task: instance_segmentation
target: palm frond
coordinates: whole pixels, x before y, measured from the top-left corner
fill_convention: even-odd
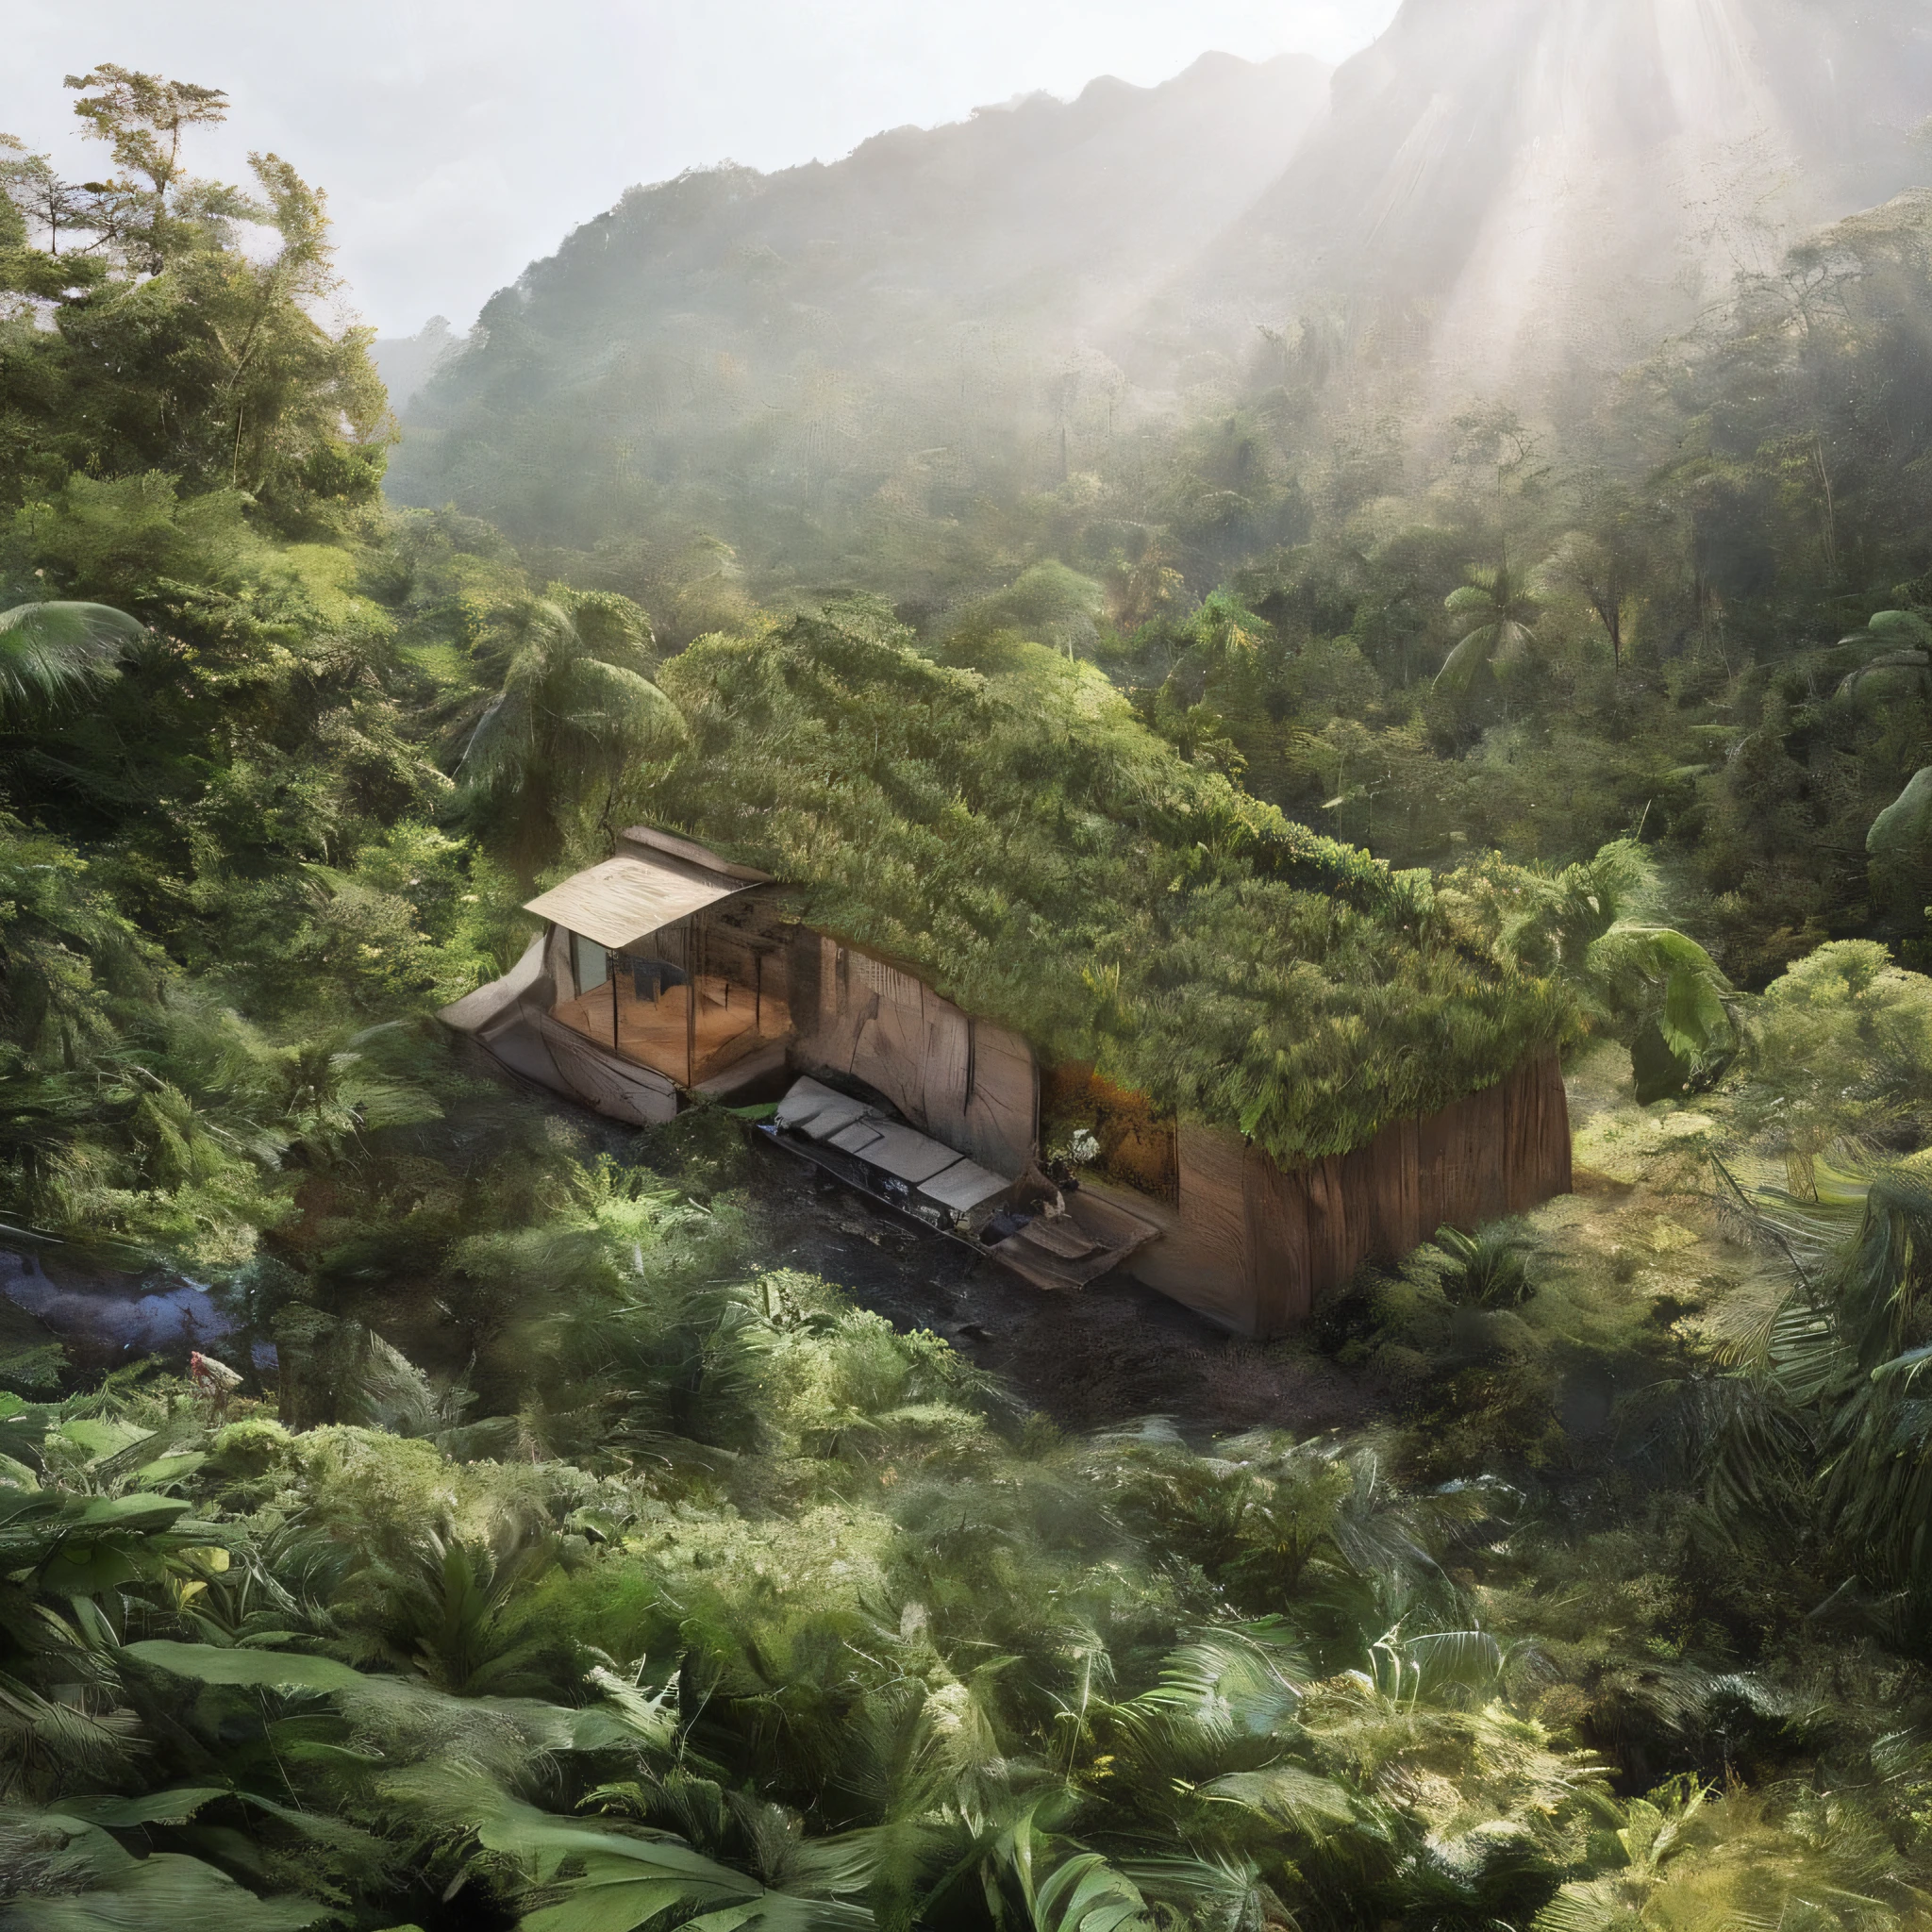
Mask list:
[[[37,708],[71,698],[91,685],[116,675],[116,660],[146,633],[134,618],[111,607],[92,603],[50,601],[22,605],[0,611],[0,705]]]
[[[434,1768],[441,1817],[448,1824],[471,1827],[485,1849],[514,1859],[527,1870],[539,1897],[556,1889],[562,1894],[525,1912],[520,1923],[530,1932],[608,1932],[611,1927],[641,1925],[675,1910],[686,1926],[720,1932],[759,1927],[761,1932],[871,1932],[874,1918],[864,1907],[840,1898],[774,1890],[662,1833],[643,1834],[542,1812],[460,1773]],[[420,1804],[430,1788],[419,1779],[414,1790]],[[855,1877],[849,1864],[840,1867],[843,1877]]]
[[[1084,1852],[1061,1861],[1041,1881],[1028,1902],[1035,1932],[1156,1932],[1157,1922],[1140,1888],[1126,1874],[1097,1853]]]
[[[0,1810],[0,1852],[8,1861],[8,1877],[32,1871],[32,1893],[23,1897],[9,1883],[4,1923],[21,1932],[119,1932],[119,1928],[167,1927],[208,1924],[242,1932],[297,1932],[335,1914],[323,1902],[288,1895],[261,1898],[212,1865],[178,1853],[157,1851],[137,1858],[100,1826],[53,1807],[45,1811]]]
[[[1491,649],[1497,637],[1497,627],[1491,624],[1471,631],[1453,647],[1437,675],[1434,686],[1459,694],[1466,693],[1479,672],[1490,660]]]
[[[1229,1633],[1211,1633],[1174,1651],[1162,1662],[1158,1683],[1123,1708],[1162,1712],[1201,1728],[1250,1736],[1268,1736],[1292,1721],[1302,1700],[1302,1689],[1284,1674],[1275,1657],[1261,1645]]]
[[[1293,1765],[1282,1764],[1258,1771],[1225,1774],[1201,1787],[1201,1794],[1208,1799],[1239,1806],[1303,1837],[1316,1840],[1330,1830],[1357,1823],[1357,1808],[1351,1793],[1341,1784]]]
[[[658,686],[637,671],[585,656],[575,660],[559,682],[559,708],[575,728],[612,754],[625,758],[663,757],[683,744],[688,734],[682,714]]]
[[[522,784],[534,735],[533,703],[528,682],[512,675],[499,692],[490,700],[468,735],[458,760],[458,775],[462,783],[485,791],[515,791]]]

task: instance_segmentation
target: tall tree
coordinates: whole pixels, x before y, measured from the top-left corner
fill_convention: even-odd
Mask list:
[[[1534,586],[1545,595],[1574,595],[1581,598],[1597,619],[1611,648],[1614,662],[1621,670],[1657,541],[1657,517],[1624,486],[1597,484],[1588,489],[1577,526],[1567,533],[1534,576]]]
[[[228,488],[247,493],[258,517],[291,536],[324,536],[376,495],[393,430],[364,328],[332,331],[318,321],[337,289],[325,200],[275,154],[252,154],[253,193],[185,172],[184,134],[224,118],[220,91],[105,65],[69,82],[86,92],[76,109],[116,155],[114,178],[73,188],[14,142],[0,156],[0,285],[52,306],[4,320],[8,352],[0,358],[0,502],[53,493],[75,470],[111,476],[156,470],[175,475],[192,492]],[[95,233],[85,251],[53,252],[78,227]]]
[[[87,192],[99,199],[101,225],[116,238],[132,261],[158,275],[181,242],[179,208],[197,185],[184,173],[181,150],[184,132],[191,126],[219,124],[226,118],[226,95],[221,91],[105,63],[84,75],[66,76],[64,86],[83,92],[74,108],[94,138],[109,145],[119,174],[109,181],[86,184]]]
[[[84,192],[58,176],[44,155],[29,153],[16,137],[0,134],[0,247],[21,248],[35,230],[45,238],[45,252],[58,258],[64,233],[71,241],[74,234],[87,230],[90,201]]]

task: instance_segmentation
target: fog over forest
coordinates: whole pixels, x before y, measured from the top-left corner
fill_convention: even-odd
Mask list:
[[[1721,313],[1740,275],[1772,275],[1800,238],[1922,181],[1928,55],[1924,24],[1907,5],[1865,9],[1855,23],[1824,7],[1505,5],[1408,5],[1376,44],[1331,76],[1292,57],[1257,66],[1214,56],[1153,90],[1098,79],[1073,103],[1040,96],[956,126],[880,135],[845,161],[764,176],[727,168],[635,191],[490,303],[465,355],[397,341],[377,351],[409,386],[410,437],[391,485],[407,501],[459,500],[525,536],[582,543],[652,519],[645,494],[703,488],[708,519],[756,556],[779,506],[847,511],[877,494],[1035,487],[1138,460],[1135,432],[1261,403],[1294,413],[1284,445],[1303,460],[1340,438],[1371,444],[1397,419],[1413,432],[1489,406],[1587,440],[1608,383],[1660,343]],[[441,356],[445,378],[418,400],[414,387]]]
[[[0,1932],[1909,1932],[1932,1924],[1932,23],[1923,0],[1409,0],[1212,20],[1248,37],[1171,61],[1172,13],[870,11],[859,1],[767,22],[711,73],[719,18],[486,5],[432,46],[441,1],[282,57],[257,19],[225,75],[208,14],[119,8],[125,30],[87,70],[0,87]],[[613,155],[658,175],[559,233],[465,325],[531,210],[575,207]],[[344,268],[376,262],[385,289],[447,282],[446,314],[378,338]],[[936,124],[825,133],[893,75]],[[285,132],[355,121],[335,203]],[[966,75],[1065,75],[947,119]],[[478,162],[476,75],[519,102]],[[425,209],[461,204],[398,280],[392,251]],[[29,0],[24,65],[78,30]],[[714,126],[753,126],[741,166],[695,146]],[[515,157],[558,158],[492,202]]]

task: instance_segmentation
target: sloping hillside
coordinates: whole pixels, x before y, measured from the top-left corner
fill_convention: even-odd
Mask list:
[[[1848,8],[1829,0],[1408,0],[1389,32],[1335,75],[1332,108],[1276,183],[1190,265],[1147,320],[1170,335],[1231,341],[1262,323],[1322,333],[1357,366],[1430,362],[1449,388],[1478,391],[1520,381],[1534,407],[1550,380],[1582,362],[1598,370],[1628,361],[1724,297],[1738,271],[1771,271],[1797,234],[1899,192],[1932,160],[1912,135],[1932,110],[1932,14],[1902,0]]]
[[[1928,161],[1915,132],[1932,114],[1932,22],[1913,0],[1845,8],[1829,0],[1409,0],[1385,36],[1326,82],[1315,62],[1208,58],[1162,88],[1097,80],[1073,104],[1036,96],[945,128],[887,132],[841,161],[768,175],[728,167],[635,191],[490,303],[473,341],[413,400],[391,488],[406,503],[458,502],[528,541],[572,548],[707,529],[738,548],[761,584],[862,580],[922,595],[981,574],[1009,538],[987,529],[984,505],[1010,506],[1084,471],[1148,476],[1120,515],[1158,522],[1179,470],[1134,432],[1200,420],[1277,389],[1298,398],[1281,432],[1314,447],[1343,419],[1427,425],[1478,398],[1576,421],[1610,375],[1727,299],[1739,272],[1773,272],[1795,238],[1910,186]],[[976,514],[972,562],[945,562],[949,532]]]
[[[418,401],[393,478],[403,501],[459,500],[527,538],[586,541],[631,519],[663,487],[695,488],[727,504],[746,496],[808,512],[866,497],[898,478],[908,491],[971,492],[1001,480],[1056,478],[1068,419],[1118,408],[1126,381],[1091,344],[1140,307],[1279,173],[1325,99],[1325,70],[1298,58],[1258,65],[1209,56],[1173,82],[1149,90],[1100,79],[1071,104],[1038,95],[952,126],[881,134],[843,161],[767,175],[728,167],[635,191],[488,305],[473,345]]]
[[[883,137],[837,168],[697,175],[634,194],[493,306],[487,330],[439,376],[400,456],[416,498],[491,510],[545,545],[539,571],[637,596],[671,650],[861,586],[958,662],[1008,631],[1092,657],[1174,742],[1285,811],[1407,865],[1453,865],[1464,841],[1566,862],[1629,830],[1676,842],[1741,983],[1763,984],[1824,937],[1921,934],[1932,873],[1868,874],[1869,829],[1932,758],[1918,712],[1888,704],[1882,731],[1846,702],[1802,712],[1768,667],[1897,621],[1916,640],[1931,608],[1927,189],[1889,192],[1932,166],[1932,15],[1920,0],[1410,0],[1379,44],[1344,67],[1292,158],[1181,269],[1172,259],[1186,198],[1236,200],[1233,182],[1162,172],[1218,110],[1259,156],[1269,104],[1295,92],[1299,70],[1209,62],[1161,91],[1097,87],[1072,107],[1038,101],[954,128]],[[1854,657],[1821,655],[1803,674],[1814,700],[1854,670]],[[1046,206],[1105,213],[1112,227],[1036,219]],[[1530,432],[1472,410],[1481,401],[1515,407]]]

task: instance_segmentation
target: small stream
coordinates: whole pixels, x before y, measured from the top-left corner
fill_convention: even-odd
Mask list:
[[[56,1247],[29,1254],[0,1250],[0,1295],[63,1342],[74,1368],[86,1376],[154,1357],[185,1374],[190,1353],[197,1350],[222,1358],[241,1352],[238,1326],[205,1284],[159,1268],[137,1274],[115,1272]],[[276,1358],[273,1342],[258,1341],[253,1352],[256,1368],[273,1371]]]

